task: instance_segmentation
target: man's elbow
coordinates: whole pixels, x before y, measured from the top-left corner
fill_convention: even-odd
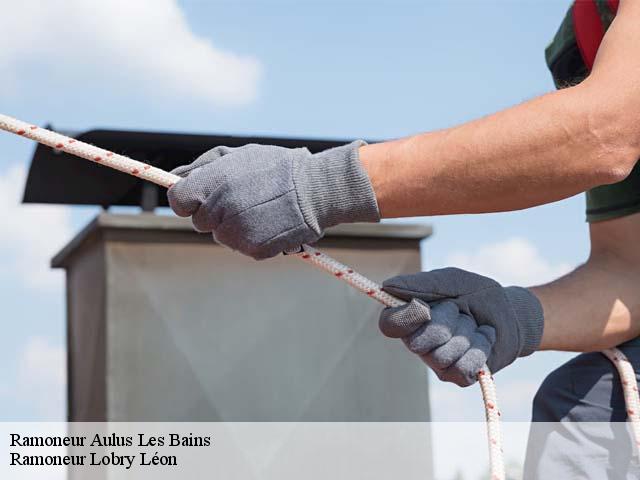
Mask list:
[[[631,172],[640,157],[640,106],[636,107],[630,104],[622,104],[618,102],[607,102],[606,99],[588,102],[587,119],[587,133],[593,161],[592,178],[593,186],[616,183],[625,179]]]
[[[592,173],[591,186],[596,187],[602,185],[618,183],[626,179],[629,175],[637,162],[639,157],[637,153],[618,149],[605,148],[597,154],[596,167]]]

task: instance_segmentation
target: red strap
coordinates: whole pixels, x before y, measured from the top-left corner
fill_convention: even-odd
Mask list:
[[[615,14],[616,14],[619,6],[619,0],[608,0],[608,5],[611,11]]]
[[[572,9],[574,26],[577,44],[585,64],[590,71],[593,66],[598,48],[604,36],[605,31],[600,18],[598,8],[594,0],[576,0]]]

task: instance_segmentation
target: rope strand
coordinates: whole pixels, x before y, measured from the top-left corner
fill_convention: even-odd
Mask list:
[[[95,162],[168,188],[174,185],[180,177],[147,164],[103,149],[7,116],[0,113],[0,129],[33,140],[61,151]],[[297,252],[287,252],[327,272],[384,305],[391,307],[400,306],[406,303],[382,290],[381,286],[323,253],[304,244]],[[489,457],[491,480],[505,480],[505,473],[502,444],[502,436],[495,384],[490,371],[485,365],[477,375],[484,402],[489,448]],[[613,348],[602,352],[615,366],[621,379],[629,423],[630,421],[636,447],[640,449],[640,397],[633,367],[627,358],[620,350]]]

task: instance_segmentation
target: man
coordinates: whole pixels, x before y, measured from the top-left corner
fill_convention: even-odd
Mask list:
[[[410,302],[405,306],[383,310],[379,323],[384,335],[400,339],[444,380],[464,386],[475,382],[477,372],[485,361],[495,373],[521,356],[545,349],[590,352],[621,344],[640,335],[640,221],[640,169],[635,167],[640,151],[640,1],[585,0],[574,4],[547,54],[557,85],[567,87],[473,122],[447,129],[374,145],[357,142],[313,155],[306,150],[252,145],[234,149],[219,147],[174,172],[185,177],[169,191],[169,202],[178,215],[191,216],[196,229],[212,233],[217,241],[260,260],[321,237],[325,228],[339,223],[362,221],[375,222],[382,218],[514,210],[552,202],[586,190],[592,252],[587,262],[573,272],[549,284],[531,288],[503,287],[489,278],[452,268],[392,278],[383,283],[386,290]],[[585,354],[557,370],[544,382],[534,404],[533,420],[612,420],[625,418],[624,407],[608,361],[597,354]],[[622,348],[640,368],[640,348],[633,342]],[[579,376],[585,391],[576,388],[572,378]],[[585,402],[585,394],[598,391]]]

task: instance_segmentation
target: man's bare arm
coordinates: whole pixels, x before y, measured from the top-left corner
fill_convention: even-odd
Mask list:
[[[603,40],[591,75],[579,85],[549,94],[484,118],[456,127],[389,142],[360,147],[360,158],[372,182],[382,216],[391,217],[462,213],[477,213],[521,209],[562,199],[598,185],[618,182],[626,177],[640,156],[640,16],[640,2],[627,0],[621,3],[618,15]]]
[[[590,228],[591,242],[591,255],[586,263],[571,273],[549,284],[531,289],[541,301],[544,311],[544,331],[540,349],[574,351],[595,351],[614,346],[640,335],[640,245],[636,240],[640,235],[640,213],[626,217],[592,224]]]

